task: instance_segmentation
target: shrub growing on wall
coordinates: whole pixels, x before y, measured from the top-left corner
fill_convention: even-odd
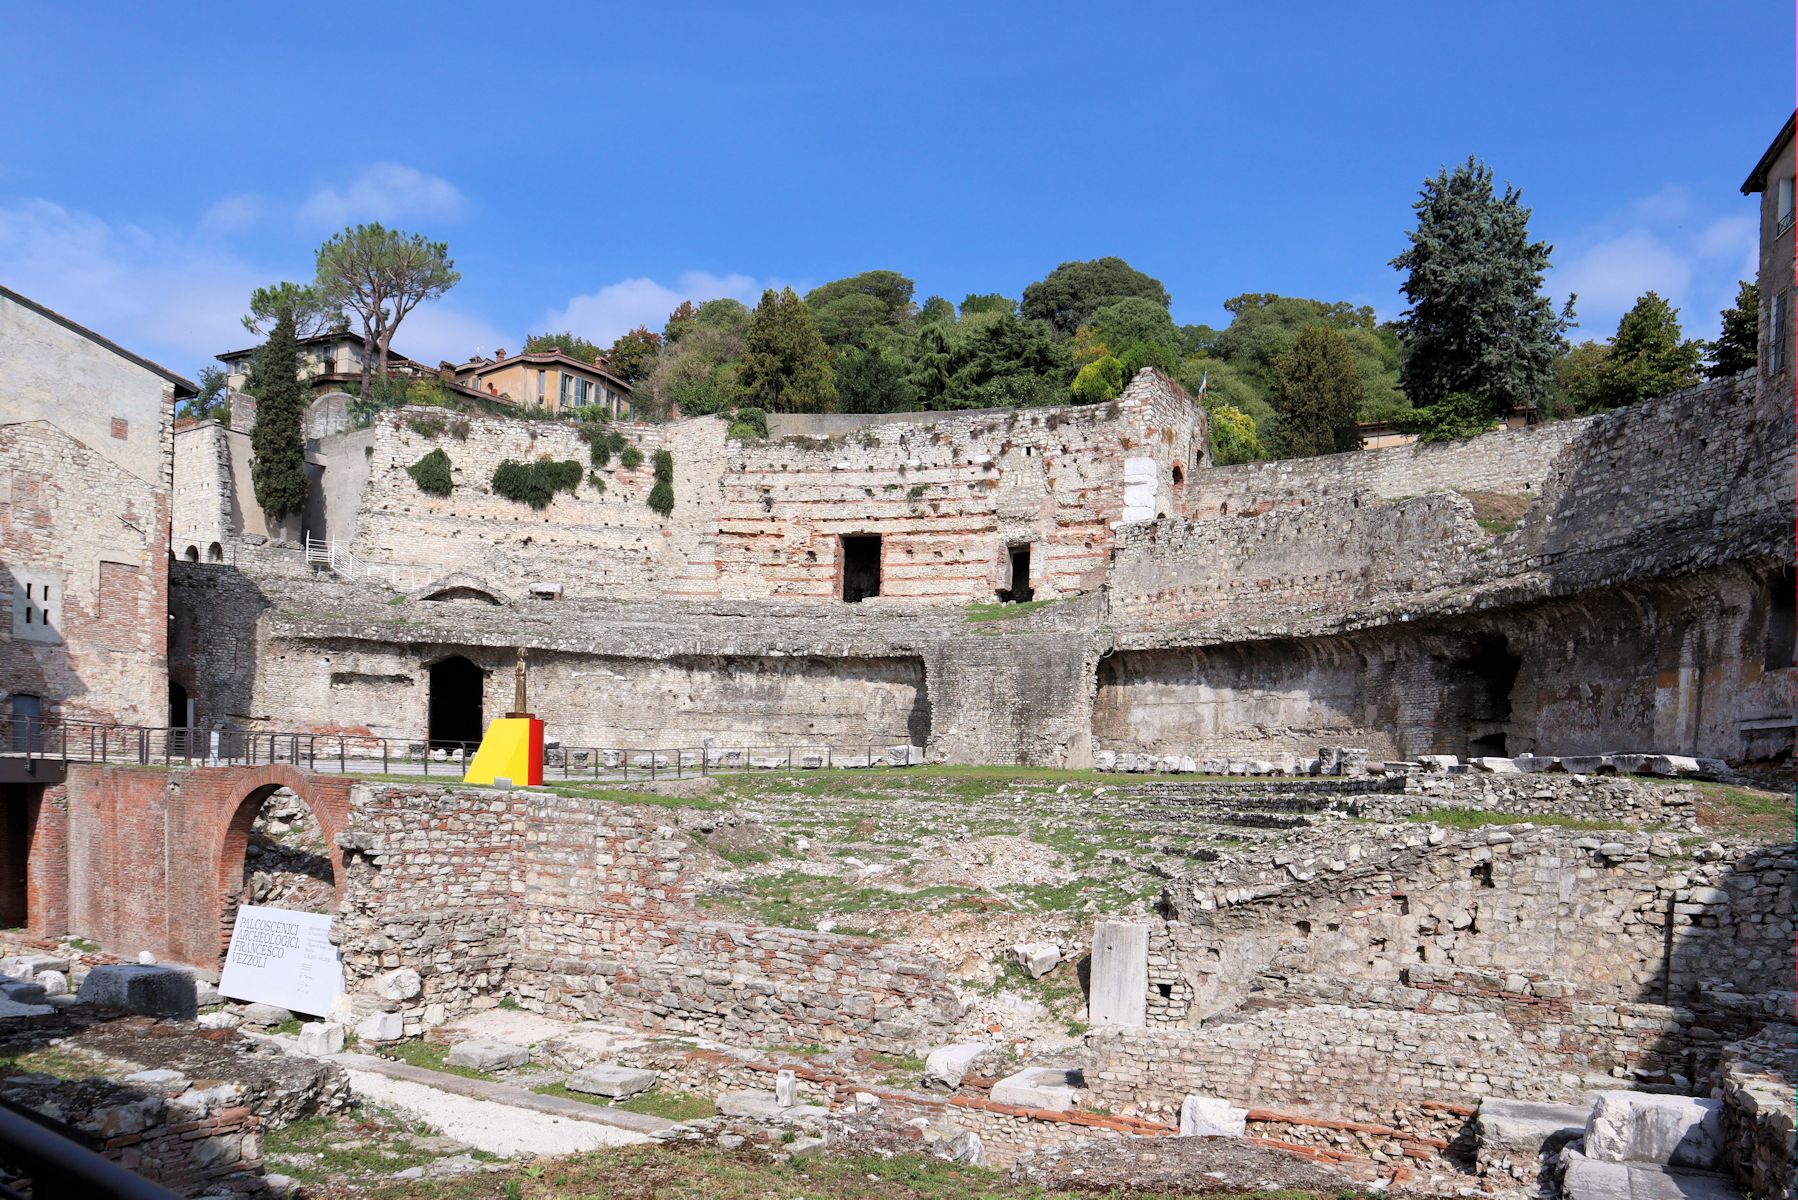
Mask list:
[[[627,445],[618,453],[621,466],[626,469],[634,469],[640,466],[643,460],[643,453],[636,445]]]
[[[598,422],[583,421],[579,435],[589,444],[591,464],[596,467],[606,467],[614,454],[619,454],[626,446],[625,438],[621,433]]]
[[[673,461],[671,453],[663,448],[654,452],[653,463],[654,482],[647,501],[649,507],[663,517],[670,516],[674,504],[673,481]]]
[[[732,416],[727,436],[735,440],[744,441],[768,438],[767,414],[764,410],[752,407],[745,407],[737,410]]]
[[[420,491],[440,497],[450,495],[453,489],[452,463],[443,449],[435,448],[407,469]]]
[[[492,490],[496,494],[539,510],[548,506],[559,491],[574,492],[583,480],[584,472],[580,464],[572,459],[559,461],[544,459],[524,464],[507,458],[495,469],[492,480]]]

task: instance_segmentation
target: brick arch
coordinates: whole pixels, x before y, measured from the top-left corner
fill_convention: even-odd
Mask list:
[[[336,836],[348,825],[351,780],[341,777],[327,777],[283,765],[274,764],[252,768],[227,768],[232,777],[218,795],[213,856],[220,916],[218,954],[221,960],[226,952],[235,911],[235,898],[242,885],[248,838],[261,805],[279,788],[286,787],[306,803],[320,826],[331,862],[337,899],[342,901],[345,884],[344,864]]]

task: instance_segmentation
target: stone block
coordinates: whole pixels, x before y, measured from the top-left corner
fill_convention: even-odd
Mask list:
[[[1534,1180],[1540,1175],[1542,1159],[1558,1154],[1567,1145],[1583,1135],[1588,1113],[1587,1106],[1550,1104],[1488,1097],[1481,1100],[1475,1122],[1477,1157],[1483,1174],[1488,1162],[1506,1162],[1527,1169],[1527,1179]]]
[[[1653,755],[1647,757],[1644,766],[1645,773],[1666,777],[1684,777],[1697,776],[1702,772],[1697,758],[1675,755]]]
[[[1109,772],[1116,768],[1118,755],[1114,751],[1102,750],[1094,752],[1092,761],[1094,770]]]
[[[1513,759],[1504,757],[1484,756],[1470,759],[1470,763],[1477,772],[1496,774],[1517,774],[1522,772]]]
[[[924,761],[924,747],[913,745],[897,745],[887,747],[884,753],[888,766],[909,766],[922,765]]]
[[[419,995],[422,989],[422,982],[419,973],[414,969],[407,967],[387,972],[376,978],[376,993],[385,999],[395,1001],[409,1000]]]
[[[1615,773],[1615,767],[1610,757],[1606,755],[1570,755],[1559,757],[1562,769],[1571,774],[1594,775],[1602,773]]]
[[[1199,1095],[1187,1095],[1182,1102],[1179,1118],[1180,1136],[1216,1137],[1221,1136],[1237,1137],[1245,1135],[1247,1109],[1233,1106],[1226,1099]]]
[[[772,1092],[752,1090],[724,1092],[715,1098],[720,1115],[782,1123],[791,1123],[821,1119],[828,1115],[828,1107],[813,1105],[780,1106]]]
[[[524,1065],[530,1058],[529,1048],[488,1038],[476,1038],[453,1043],[445,1059],[447,1065],[485,1071],[497,1071]]]
[[[1418,760],[1426,772],[1445,773],[1460,765],[1459,756],[1449,755],[1419,755]]]
[[[70,969],[70,960],[65,956],[38,954],[26,954],[0,959],[0,974],[13,979],[32,981],[41,973],[51,971],[67,974]]]
[[[46,999],[47,991],[37,983],[18,980],[0,980],[0,996],[17,1003],[28,1004],[38,1004]]]
[[[299,1048],[301,1052],[315,1057],[339,1053],[343,1050],[345,1039],[344,1026],[335,1022],[312,1022],[302,1025],[298,1039]]]
[[[776,1103],[783,1108],[790,1108],[798,1103],[798,1083],[796,1073],[788,1068],[777,1071],[774,1093]]]
[[[46,970],[39,973],[34,981],[46,997],[67,995],[69,991],[69,984],[66,976],[62,971],[54,970]]]
[[[1740,1200],[1740,1193],[1727,1177],[1713,1173],[1670,1169],[1650,1164],[1602,1162],[1568,1149],[1563,1156],[1564,1170],[1560,1187],[1563,1200]]]
[[[659,1072],[625,1067],[614,1063],[598,1063],[580,1069],[568,1078],[566,1085],[570,1090],[617,1099],[625,1099],[649,1090],[655,1085],[659,1077]]]
[[[80,1000],[139,1014],[190,1019],[197,1015],[196,992],[193,978],[187,973],[161,966],[134,964],[120,964],[96,967],[89,971],[79,990]]]
[[[990,1091],[990,1099],[996,1103],[1061,1112],[1072,1110],[1085,1084],[1081,1070],[1049,1067],[1025,1068],[997,1082]]]
[[[1624,774],[1640,774],[1645,773],[1645,766],[1650,756],[1645,754],[1614,754],[1608,756],[1617,772]]]
[[[19,1002],[0,996],[0,1018],[43,1016],[49,1015],[57,1011],[55,1007],[45,1004]]]
[[[404,1020],[399,1013],[376,1012],[364,1017],[356,1026],[357,1037],[363,1041],[376,1042],[398,1041],[404,1034]]]
[[[1012,956],[1031,978],[1040,979],[1054,969],[1062,960],[1062,951],[1060,945],[1053,943],[1040,942],[1012,945],[1011,950]]]
[[[1614,1163],[1636,1162],[1666,1166],[1708,1169],[1716,1164],[1723,1141],[1721,1126],[1722,1101],[1627,1091],[1601,1091],[1586,1122],[1584,1156],[1596,1161]]]
[[[936,1048],[926,1058],[925,1082],[939,1084],[953,1090],[959,1086],[974,1064],[990,1048],[983,1043],[958,1043]]]
[[[1148,927],[1141,924],[1117,921],[1096,922],[1093,936],[1089,988],[1089,1023],[1093,1026],[1142,1027],[1146,1020],[1148,949]]]
[[[279,1006],[260,1002],[254,1002],[244,1006],[240,1011],[244,1024],[254,1027],[274,1027],[292,1019],[294,1015],[290,1010]]]
[[[1559,768],[1559,759],[1552,756],[1523,755],[1512,759],[1519,772],[1531,774],[1552,772]]]

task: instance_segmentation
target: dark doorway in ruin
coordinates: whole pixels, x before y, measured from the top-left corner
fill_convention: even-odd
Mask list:
[[[189,732],[193,725],[193,706],[185,687],[172,678],[169,682],[169,713],[167,723],[170,731],[169,740],[171,751],[178,754],[188,754]]]
[[[1766,646],[1763,665],[1766,670],[1781,670],[1794,666],[1795,647],[1798,643],[1798,574],[1789,566],[1773,574],[1768,585],[1767,624]]]
[[[881,580],[881,539],[879,535],[844,535],[841,539],[842,585],[842,598],[844,602],[855,603],[880,594]]]
[[[1502,637],[1482,641],[1472,656],[1456,665],[1465,673],[1465,715],[1467,734],[1466,756],[1507,756],[1507,730],[1511,717],[1511,695],[1521,667],[1521,658],[1509,652]]]
[[[0,785],[0,928],[20,928],[28,923],[28,870],[33,812],[41,796],[41,787],[30,785]]]
[[[472,748],[480,742],[484,727],[484,671],[462,656],[451,656],[429,667],[428,740],[433,746],[444,744],[452,748],[459,743]]]
[[[1000,602],[1028,602],[1034,595],[1030,580],[1031,553],[1029,544],[1011,546],[1008,550],[1010,584],[997,592]]]

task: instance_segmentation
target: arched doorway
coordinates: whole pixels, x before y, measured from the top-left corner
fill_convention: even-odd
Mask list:
[[[194,722],[193,704],[185,687],[178,681],[169,679],[169,710],[167,724],[170,731],[169,740],[171,751],[177,754],[189,754],[189,742]]]
[[[216,868],[214,898],[221,919],[213,952],[222,957],[227,947],[238,905],[246,900],[245,889],[259,864],[268,865],[275,859],[258,852],[252,862],[252,847],[257,835],[277,841],[296,829],[296,823],[280,816],[293,808],[296,798],[309,817],[294,848],[298,853],[279,856],[281,866],[302,865],[307,869],[293,873],[324,881],[333,899],[325,904],[329,909],[343,893],[342,852],[336,841],[349,819],[349,796],[354,781],[346,777],[322,777],[279,764],[255,768],[203,768],[190,773],[185,792],[196,797],[210,793],[222,823],[212,858]],[[279,901],[298,894],[298,888],[283,892],[272,886],[262,893],[274,907],[299,907]],[[287,830],[273,830],[271,824],[287,824]],[[315,855],[322,863],[301,854]]]
[[[484,728],[484,694],[485,672],[466,658],[456,654],[429,666],[428,697],[428,740],[434,748],[441,745],[451,749],[465,744],[470,750],[480,742]]]
[[[207,551],[207,561],[213,563],[222,563],[224,560],[224,556],[222,544],[215,541],[210,544]]]
[[[268,789],[248,830],[237,903],[310,912],[331,912],[336,906],[336,872],[323,829],[308,803],[288,787]]]

